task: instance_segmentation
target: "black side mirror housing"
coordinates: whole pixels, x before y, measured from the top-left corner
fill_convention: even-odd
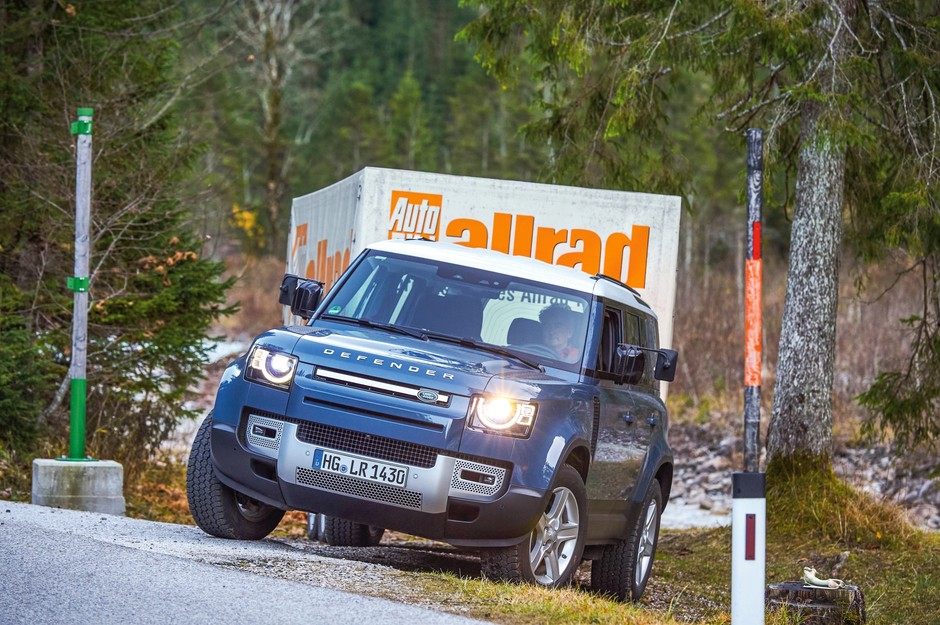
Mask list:
[[[657,380],[668,382],[674,381],[678,360],[678,351],[669,349],[660,349],[657,353],[656,365],[654,375]]]
[[[278,303],[289,306],[292,314],[307,320],[312,316],[319,304],[323,294],[323,283],[291,274],[285,274],[279,289]]]
[[[615,372],[618,377],[618,383],[623,384],[636,384],[642,377],[646,367],[646,353],[639,346],[627,344],[618,344],[616,354],[616,370]]]
[[[629,344],[618,344],[617,349],[617,359],[615,372],[619,383],[636,384],[642,378],[646,365],[646,359],[645,352],[654,352],[656,356],[654,375],[656,380],[668,382],[674,381],[678,359],[678,351],[669,349],[652,349]]]

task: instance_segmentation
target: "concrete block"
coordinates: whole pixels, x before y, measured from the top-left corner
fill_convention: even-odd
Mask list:
[[[51,459],[34,459],[32,470],[32,503],[36,505],[104,513],[121,516],[125,515],[125,500],[123,496],[123,466],[111,460],[75,461]]]

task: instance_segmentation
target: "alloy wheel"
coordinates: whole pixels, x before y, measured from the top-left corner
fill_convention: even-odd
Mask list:
[[[536,527],[531,534],[529,556],[532,571],[537,582],[544,585],[552,585],[564,575],[570,567],[575,565],[573,556],[576,549],[579,535],[580,511],[576,497],[570,489],[562,486],[555,489],[547,510],[542,515]]]
[[[651,499],[645,511],[645,517],[637,550],[635,570],[635,581],[638,586],[642,585],[652,565],[658,532],[659,516],[658,504],[655,499]]]

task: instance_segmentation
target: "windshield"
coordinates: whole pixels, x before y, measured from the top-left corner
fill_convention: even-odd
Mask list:
[[[419,330],[433,340],[437,336],[467,339],[506,348],[528,359],[575,371],[585,345],[588,302],[583,294],[520,278],[477,269],[388,254],[371,253],[357,265],[348,279],[330,293],[325,310],[326,315],[349,318]]]

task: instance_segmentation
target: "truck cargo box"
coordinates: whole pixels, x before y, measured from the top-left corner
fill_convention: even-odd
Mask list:
[[[330,186],[293,200],[287,262],[287,272],[319,280],[328,288],[367,244],[387,239],[422,238],[484,248],[580,269],[590,274],[604,273],[634,288],[658,315],[662,346],[671,347],[681,198],[672,196],[469,177],[370,167]]]

